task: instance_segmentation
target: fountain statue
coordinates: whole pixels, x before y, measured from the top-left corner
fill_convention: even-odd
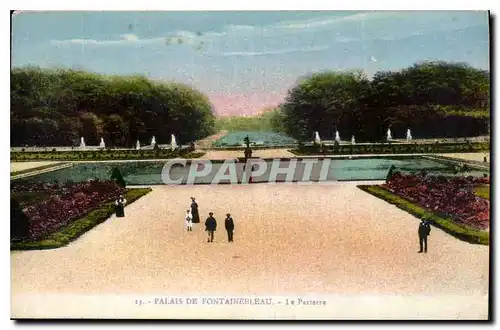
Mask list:
[[[156,141],[155,136],[153,136],[151,141],[151,145],[154,147],[156,145]]]
[[[411,131],[408,127],[407,132],[407,138],[406,136],[407,141],[411,141],[412,139]]]
[[[136,145],[136,150],[140,150],[141,147],[140,144],[139,140],[137,140]]]
[[[246,147],[244,151],[245,163],[246,164],[248,159],[251,158],[252,154],[252,149],[251,151],[250,144],[251,142],[248,135],[244,138],[244,140]],[[246,166],[245,164],[244,166]]]
[[[83,137],[81,137],[80,147],[83,148],[85,148],[86,147],[85,142]]]
[[[177,144],[176,139],[174,135],[175,134],[171,134],[171,149],[174,150],[177,148]]]
[[[105,143],[103,138],[101,138],[100,145],[98,145],[102,148],[105,148]]]
[[[340,143],[340,136],[338,131],[336,129],[335,137],[335,141],[336,141]]]
[[[353,145],[356,144],[355,138],[353,134],[351,141],[352,146]]]
[[[391,141],[392,139],[391,131],[390,128],[388,128],[387,133],[387,141]]]
[[[319,134],[319,133],[317,130],[315,133],[315,143],[320,144],[321,144],[321,140]]]

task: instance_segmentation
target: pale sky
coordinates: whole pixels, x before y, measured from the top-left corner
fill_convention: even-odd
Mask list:
[[[331,70],[362,69],[370,76],[378,70],[396,70],[424,60],[439,60],[465,62],[477,68],[489,69],[489,32],[487,12],[351,12],[320,11],[310,12],[274,12],[57,12],[21,13],[12,18],[12,66],[37,65],[43,67],[76,68],[107,74],[141,74],[153,79],[186,83],[208,94],[217,114],[255,114],[265,107],[280,104],[290,87],[301,77],[310,73]],[[182,44],[178,44],[178,38],[182,38]]]

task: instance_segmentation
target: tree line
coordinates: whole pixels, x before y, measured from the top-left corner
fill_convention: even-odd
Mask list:
[[[333,72],[317,73],[302,79],[289,91],[285,101],[273,114],[278,125],[277,130],[283,130],[292,137],[304,141],[311,141],[316,130],[323,139],[333,139],[337,129],[342,139],[349,140],[354,134],[357,141],[380,141],[384,139],[387,128],[391,127],[394,136],[401,138],[406,137],[406,130],[410,127],[414,138],[454,137],[475,136],[489,134],[490,76],[488,71],[477,69],[462,63],[439,62],[418,63],[399,71],[389,71],[377,72],[371,80],[359,71]]]
[[[200,139],[213,133],[215,120],[212,107],[207,96],[183,84],[154,82],[142,76],[108,76],[76,70],[44,69],[33,67],[11,69],[11,145],[16,146],[32,145],[43,146],[78,145],[82,135],[88,145],[98,145],[102,136],[107,146],[134,146],[137,140],[148,145],[153,135],[159,144],[170,143],[171,134],[175,135],[178,143],[186,143]]]
[[[11,146],[35,145],[42,146],[77,145],[82,135],[88,145],[98,145],[101,137],[105,140],[106,145],[134,147],[137,140],[147,145],[154,134],[159,144],[169,143],[172,133],[182,145],[203,138],[221,129],[236,130],[271,130],[285,133],[301,141],[311,141],[316,130],[323,139],[333,139],[337,129],[343,139],[348,140],[354,134],[357,141],[382,141],[389,126],[396,138],[404,138],[408,127],[414,138],[461,137],[489,134],[490,106],[490,75],[488,71],[476,69],[466,64],[441,62],[421,62],[402,70],[377,72],[371,80],[359,71],[329,72],[313,74],[300,80],[289,92],[284,102],[278,108],[268,109],[256,118],[220,118],[216,120],[207,96],[184,84],[155,82],[141,76],[109,76],[75,70],[43,69],[35,67],[15,68],[11,70]]]

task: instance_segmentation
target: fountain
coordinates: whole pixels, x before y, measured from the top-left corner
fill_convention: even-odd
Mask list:
[[[391,141],[392,139],[391,131],[390,128],[388,128],[387,133],[387,141]]]
[[[177,148],[177,144],[176,139],[174,135],[175,134],[171,134],[171,149],[174,150]]]
[[[105,148],[105,143],[103,138],[101,138],[100,145],[99,144],[100,148]]]
[[[81,137],[80,147],[83,148],[85,148],[86,147],[85,142],[83,137]]]
[[[340,136],[338,131],[336,129],[335,138],[335,142],[336,140],[339,144],[340,142]]]
[[[153,136],[151,142],[151,144],[153,147],[154,148],[156,144],[156,141],[155,136]]]
[[[407,138],[406,136],[407,141],[411,141],[412,139],[411,131],[408,127],[407,132]]]
[[[351,144],[354,145],[356,144],[355,138],[353,134],[351,141]]]
[[[136,145],[136,150],[140,150],[141,147],[140,144],[139,140],[137,140]]]
[[[320,144],[321,144],[321,140],[318,132],[317,130],[315,133],[315,143]]]

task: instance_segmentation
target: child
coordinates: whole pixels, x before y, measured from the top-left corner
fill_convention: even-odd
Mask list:
[[[186,226],[188,231],[192,231],[193,230],[192,227],[192,217],[189,209],[188,211],[187,209],[186,214],[185,220],[186,222]]]

